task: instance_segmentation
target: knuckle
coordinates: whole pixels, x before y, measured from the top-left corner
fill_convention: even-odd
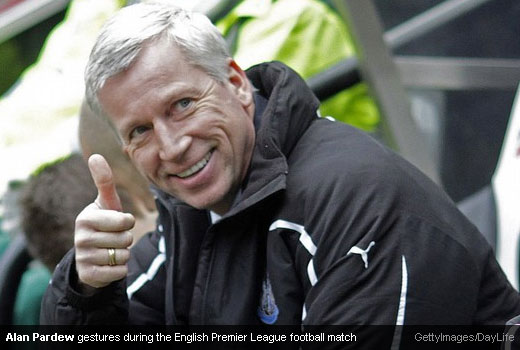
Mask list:
[[[93,213],[95,213],[95,209],[97,208],[94,203],[91,203],[91,204],[85,207],[77,216],[75,221],[76,227],[81,227],[90,224]]]
[[[104,283],[110,283],[125,278],[128,272],[127,266],[123,265],[116,265],[118,266],[111,266],[110,271],[105,277]]]
[[[127,231],[126,231],[123,238],[124,238],[124,242],[125,246],[126,247],[130,246],[133,242],[133,236],[131,232]]]
[[[95,253],[93,249],[79,248],[75,251],[76,257],[76,262],[86,267],[92,264],[93,265],[96,259],[95,258]]]
[[[95,234],[93,231],[89,230],[80,230],[82,231],[77,231],[74,238],[75,242],[75,246],[79,248],[84,248],[93,246],[95,239]]]
[[[118,268],[116,273],[114,275],[114,279],[112,280],[119,280],[126,277],[128,273],[128,268],[126,264],[122,265]]]
[[[85,242],[84,235],[84,234],[78,231],[77,231],[75,235],[74,236],[74,244],[77,249],[76,250],[76,255],[78,255],[78,253],[80,250],[84,245],[84,240]]]
[[[86,269],[85,273],[85,277],[89,279],[91,281],[95,281],[95,278],[98,273],[98,269],[97,266],[91,265]]]
[[[79,238],[81,245],[87,247],[92,245],[93,241],[93,232],[89,231],[85,232],[79,237]]]
[[[79,280],[83,282],[84,283],[91,284],[92,282],[91,273],[90,273],[88,268],[80,268],[78,265],[78,274]]]
[[[85,215],[81,215],[84,213],[82,212],[76,217],[75,224],[75,230],[77,231],[81,230],[81,228],[86,226],[87,225],[87,221]]]
[[[82,252],[84,251],[80,250],[77,249],[75,253],[75,257],[76,263],[79,269],[83,264],[84,264],[86,260],[86,255]]]
[[[120,251],[119,264],[123,265],[127,263],[130,257],[130,253],[129,250],[125,249],[123,249]]]
[[[133,237],[128,235],[128,231],[122,231],[124,232],[120,232],[114,233],[111,237],[111,239],[115,248],[124,249],[128,248],[131,244],[133,240]]]
[[[98,283],[102,282],[102,272],[99,265],[91,265],[89,269],[88,270],[88,276],[91,282]]]
[[[124,213],[123,220],[123,224],[126,228],[128,230],[134,227],[135,223],[135,219],[133,215],[129,213]]]

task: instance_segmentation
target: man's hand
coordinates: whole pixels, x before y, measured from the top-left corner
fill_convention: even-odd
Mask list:
[[[132,235],[129,230],[134,226],[135,220],[131,214],[121,212],[122,208],[120,200],[115,188],[111,168],[102,156],[95,154],[89,158],[88,165],[93,179],[98,191],[98,195],[95,201],[86,207],[76,218],[75,231],[75,245],[76,267],[82,292],[93,291],[88,286],[96,288],[104,287],[114,281],[124,278],[128,272],[127,263],[130,255],[128,247],[132,244]]]

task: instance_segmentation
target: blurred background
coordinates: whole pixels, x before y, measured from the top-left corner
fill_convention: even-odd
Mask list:
[[[489,183],[494,172],[515,94],[516,84],[512,83],[518,76],[520,53],[520,2],[513,0],[454,0],[450,1],[430,0],[371,0],[382,30],[387,33],[421,16],[423,23],[407,29],[409,33],[402,34],[402,42],[387,45],[395,64],[400,57],[429,59],[402,62],[395,68],[408,70],[399,77],[411,104],[418,131],[432,135],[428,145],[429,161],[434,163],[439,182],[456,202],[461,200]],[[48,65],[63,63],[63,70],[77,68],[71,75],[81,78],[81,65],[70,63],[75,59],[82,64],[89,50],[89,44],[103,20],[126,1],[92,1],[91,6],[76,4],[84,19],[74,19],[75,14],[69,14],[69,21],[76,21],[76,27],[61,35],[62,42],[46,43],[47,38],[54,28],[64,20],[71,2],[66,0],[0,0],[0,122],[3,130],[0,147],[6,148],[46,133],[58,124],[52,121],[47,125],[34,119],[53,119],[52,115],[33,117],[35,113],[29,105],[33,103],[51,103],[50,99],[73,99],[71,89],[79,93],[83,87],[79,78],[78,87],[63,83],[57,88],[52,87],[56,82],[39,80],[52,78],[51,74],[39,76],[37,88],[25,90],[23,99],[11,95],[23,78],[23,73],[39,60],[58,60]],[[211,13],[216,22],[241,1],[173,1],[172,2]],[[5,187],[10,179],[22,178],[30,169],[19,164],[20,159],[8,157],[13,163],[5,164],[0,185]],[[72,43],[70,37],[91,18],[94,22],[90,25],[92,34],[82,33]],[[379,33],[367,33],[367,28],[356,28],[365,32],[352,39],[366,41],[361,45],[370,45],[369,40]],[[76,114],[80,105],[75,101],[58,112]],[[338,12],[342,21],[349,21],[339,12],[337,4],[344,1],[322,1]],[[461,76],[458,85],[447,79],[443,82],[444,74]],[[489,74],[490,83],[484,84],[471,76]],[[19,128],[5,125],[26,122],[39,128]],[[516,70],[513,76],[506,74],[507,81],[500,82],[500,67],[504,68],[504,74]],[[453,4],[435,17],[434,11],[447,2]],[[345,0],[353,13],[360,2]],[[33,154],[36,163],[46,161],[47,157]],[[59,155],[60,151],[50,150],[49,158]],[[439,61],[432,58],[453,58],[455,61]],[[45,54],[52,57],[41,57],[46,46],[50,46]],[[9,99],[20,100],[6,107]],[[372,92],[377,102],[379,91]],[[75,52],[72,46],[86,54]],[[72,84],[74,79],[64,78]],[[37,129],[36,135],[29,129]],[[34,153],[46,153],[35,149]]]
[[[213,0],[199,1],[163,0],[206,13],[224,34],[238,62],[243,68],[267,60],[281,60],[300,72],[323,103],[321,113],[364,130],[402,155],[416,165],[442,187],[454,201],[464,206],[467,213],[495,248],[498,244],[500,227],[493,184],[520,79],[520,0],[508,0]],[[83,70],[97,32],[105,20],[119,8],[138,1],[110,0],[0,0],[0,157],[2,164],[0,175],[0,232],[0,256],[15,236],[23,236],[17,202],[20,190],[29,176],[48,164],[79,150],[77,135],[78,117],[83,96]],[[516,245],[513,264],[508,274],[513,281],[518,279]],[[512,227],[516,243],[520,222],[516,219],[509,219],[507,226]],[[10,323],[13,311],[5,321],[0,304],[0,323]],[[0,264],[0,283],[9,276]],[[513,178],[520,183],[520,174],[516,173]]]

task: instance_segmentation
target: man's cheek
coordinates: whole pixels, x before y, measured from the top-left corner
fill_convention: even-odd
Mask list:
[[[130,160],[141,175],[148,179],[148,181],[152,181],[151,177],[153,174],[153,168],[152,159],[151,157],[147,157],[144,155],[138,153],[140,152],[130,152],[128,155],[130,159]]]

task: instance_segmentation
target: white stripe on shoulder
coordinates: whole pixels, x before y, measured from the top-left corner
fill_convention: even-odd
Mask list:
[[[272,223],[269,228],[269,232],[278,229],[289,229],[300,233],[300,237],[299,239],[302,244],[313,257],[316,253],[317,247],[313,242],[311,237],[302,225],[279,219]]]
[[[313,259],[310,259],[307,269],[309,280],[312,286],[313,286],[317,283],[318,279],[316,274],[314,266]]]
[[[405,255],[402,255],[402,278],[400,298],[395,330],[392,344],[391,349],[399,349],[401,340],[402,328],[404,324],[407,298],[408,276],[408,272]]]
[[[269,228],[269,232],[278,229],[287,229],[295,231],[300,234],[299,240],[309,253],[313,256],[315,255],[317,248],[313,242],[311,237],[302,225],[279,219],[272,223]],[[307,266],[307,274],[310,282],[313,287],[318,281],[318,278],[315,269],[313,259],[311,258]],[[303,315],[303,320],[305,317]]]
[[[166,251],[165,240],[164,236],[161,236],[161,237],[158,244],[158,248],[159,252],[165,254]]]
[[[164,237],[161,237],[159,241],[158,246],[159,253],[154,259],[150,265],[147,271],[141,274],[132,284],[128,286],[126,291],[127,293],[128,299],[132,299],[133,294],[143,287],[147,282],[152,280],[156,275],[158,271],[162,264],[166,261],[165,246],[165,242]]]

